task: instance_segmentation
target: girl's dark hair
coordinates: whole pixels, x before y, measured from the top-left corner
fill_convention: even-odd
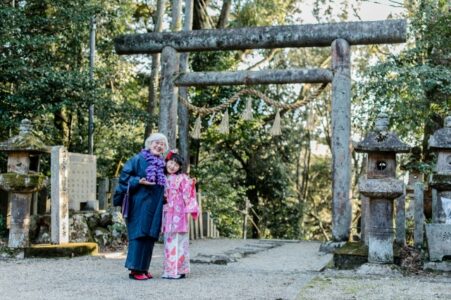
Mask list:
[[[182,156],[176,153],[173,153],[169,160],[168,158],[166,161],[166,162],[171,161],[171,160],[177,163],[180,167],[180,169],[174,174],[178,174],[182,173],[182,170],[184,166],[184,160]],[[167,173],[166,167],[165,169],[165,173]]]

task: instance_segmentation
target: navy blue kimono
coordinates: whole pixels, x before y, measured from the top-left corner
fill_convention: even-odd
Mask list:
[[[125,163],[119,179],[119,183],[115,193],[125,193],[129,184],[129,206],[127,222],[128,240],[129,241],[127,258],[124,266],[130,270],[147,272],[150,264],[154,242],[158,239],[161,228],[162,213],[164,190],[164,186],[158,185],[145,185],[139,184],[139,180],[146,177],[146,170],[148,163],[142,155],[138,154]]]

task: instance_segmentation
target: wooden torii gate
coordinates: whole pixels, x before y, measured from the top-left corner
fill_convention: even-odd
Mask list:
[[[123,35],[115,38],[115,50],[120,55],[162,53],[162,80],[160,94],[160,108],[159,131],[167,135],[171,146],[175,148],[176,138],[177,110],[177,86],[232,85],[257,84],[308,83],[332,83],[332,165],[333,171],[332,232],[333,240],[337,242],[349,240],[352,214],[350,196],[351,168],[351,94],[350,45],[401,43],[406,41],[406,20],[386,20],[366,22],[351,22],[263,27],[154,33]],[[286,47],[331,47],[332,57],[332,69],[303,69],[225,72],[194,72],[179,75],[178,52],[240,50],[262,48],[284,48]]]

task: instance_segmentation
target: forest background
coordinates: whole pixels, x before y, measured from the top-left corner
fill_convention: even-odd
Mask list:
[[[88,153],[88,111],[91,104],[95,106],[94,153],[97,157],[98,177],[117,177],[124,162],[142,148],[145,135],[157,131],[158,109],[159,55],[122,57],[115,54],[113,40],[119,34],[171,30],[171,0],[0,0],[0,141],[5,140],[16,134],[21,120],[27,118],[33,121],[35,131],[47,145],[65,145],[71,152]],[[244,97],[230,108],[230,134],[218,133],[222,113],[202,118],[203,132],[200,140],[190,140],[191,174],[197,178],[204,208],[212,212],[222,236],[239,237],[243,236],[243,219],[246,200],[252,204],[247,230],[249,237],[328,240],[331,235],[331,158],[328,152],[318,153],[313,145],[323,145],[330,149],[330,130],[331,92],[329,86],[320,96],[299,109],[282,113],[282,136],[269,135],[276,111],[253,97],[253,118],[250,122],[241,119],[248,98]],[[357,20],[368,14],[368,5],[393,12],[387,18],[405,18],[409,20],[407,44],[352,47],[352,140],[358,141],[373,128],[375,116],[380,112],[388,112],[391,130],[397,132],[402,139],[419,150],[416,161],[407,156],[400,157],[405,171],[416,169],[427,175],[433,169],[434,157],[427,147],[428,137],[443,124],[443,119],[451,113],[450,59],[451,33],[449,6],[446,0],[381,0],[194,0],[193,29],[226,28],[334,22]],[[330,48],[284,49],[194,53],[189,55],[189,69],[193,71],[249,70],[326,67],[330,66]],[[189,98],[193,105],[211,107],[224,102],[246,86],[189,88]],[[307,85],[288,84],[252,86],[273,100],[285,103],[292,103],[306,96],[314,87]],[[353,152],[353,228],[357,227],[360,213],[356,183],[364,168],[363,157]],[[94,15],[97,23],[94,80],[89,77],[89,46],[90,20]],[[3,152],[0,156],[0,172],[6,172],[6,156]],[[49,176],[49,158],[44,158],[43,171]],[[189,116],[190,129],[194,126],[195,116]]]

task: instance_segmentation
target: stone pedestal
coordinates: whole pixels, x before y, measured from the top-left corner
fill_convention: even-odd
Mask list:
[[[428,242],[429,260],[434,262],[441,261],[446,256],[451,256],[451,224],[426,224],[426,234]]]
[[[369,237],[368,246],[369,244],[368,259],[369,263],[389,263],[393,262],[393,206],[394,199],[402,195],[404,190],[404,186],[402,181],[390,178],[383,179],[372,179],[362,180],[359,184],[359,191],[365,196],[369,198],[369,226],[368,231]]]

